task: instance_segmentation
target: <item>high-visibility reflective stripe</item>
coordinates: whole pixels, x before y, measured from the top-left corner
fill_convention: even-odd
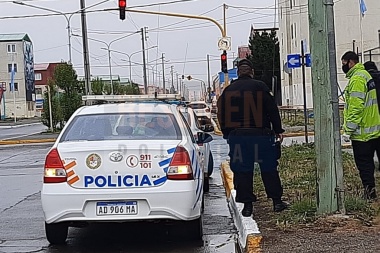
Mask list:
[[[373,126],[368,128],[364,128],[364,133],[368,134],[378,131],[380,131],[380,125],[375,125],[377,126]]]
[[[378,104],[377,99],[368,99],[365,104],[365,107],[368,107]]]
[[[366,75],[360,72],[358,72],[354,74],[354,76],[358,76],[362,77],[367,81],[365,82],[369,82],[372,78],[372,77]]]
[[[358,126],[358,124],[350,122],[348,122],[347,121],[346,126],[351,129],[356,129]]]
[[[350,97],[357,97],[358,98],[365,99],[366,95],[364,92],[352,92],[350,95]]]

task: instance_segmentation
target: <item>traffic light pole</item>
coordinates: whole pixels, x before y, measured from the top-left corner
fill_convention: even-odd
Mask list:
[[[226,37],[226,30],[215,20],[209,17],[202,16],[198,16],[185,14],[174,13],[164,12],[160,12],[141,10],[127,8],[126,11],[127,12],[137,13],[146,14],[150,14],[167,16],[176,17],[180,17],[192,19],[197,19],[209,21],[213,23],[218,27],[221,32],[222,37]]]
[[[226,28],[226,11],[228,7],[225,3],[223,6],[224,7],[223,14],[224,23],[223,26],[220,24],[214,19],[209,17],[192,15],[186,14],[175,13],[165,12],[159,12],[143,10],[133,9],[130,8],[126,9],[126,12],[138,13],[143,14],[147,14],[160,15],[174,17],[179,17],[191,19],[197,19],[209,21],[215,24],[219,29],[223,38],[227,37]],[[225,73],[225,80],[223,89],[229,85],[228,71],[226,72]],[[165,79],[164,81],[164,88],[165,86]]]
[[[223,4],[223,19],[224,29],[223,29],[226,34],[226,15],[227,5],[225,4]],[[223,91],[229,84],[229,77],[228,72],[228,68],[227,66],[227,71],[224,72],[224,82]]]

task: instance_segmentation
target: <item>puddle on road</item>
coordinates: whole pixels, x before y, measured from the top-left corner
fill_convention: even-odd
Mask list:
[[[217,253],[237,253],[236,248],[237,238],[236,240],[236,235],[232,234],[226,234],[224,235],[210,235],[204,236],[204,240],[205,246],[200,252],[204,253],[208,252]]]

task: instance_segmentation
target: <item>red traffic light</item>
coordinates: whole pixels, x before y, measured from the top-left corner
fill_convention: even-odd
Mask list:
[[[221,55],[221,60],[223,61],[227,60],[227,56],[224,54]]]
[[[126,8],[126,0],[119,0],[119,8]]]

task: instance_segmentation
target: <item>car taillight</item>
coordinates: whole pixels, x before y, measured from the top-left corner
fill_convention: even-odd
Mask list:
[[[57,149],[53,148],[48,154],[45,161],[44,172],[44,183],[60,183],[65,182],[67,181],[67,177],[65,169],[61,159],[57,150]]]
[[[193,173],[191,165],[191,161],[189,155],[187,151],[184,147],[177,147],[169,166],[167,173],[167,178],[170,180],[190,180],[194,179],[193,177]]]

